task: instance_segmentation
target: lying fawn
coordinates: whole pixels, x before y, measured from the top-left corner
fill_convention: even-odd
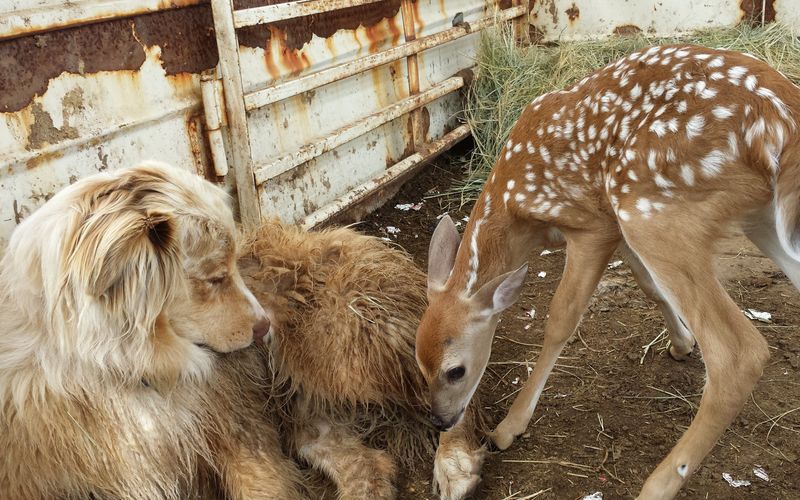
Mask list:
[[[707,378],[699,410],[684,436],[644,483],[640,499],[673,498],[743,406],[760,377],[768,355],[767,344],[728,295],[713,273],[713,247],[729,228],[737,226],[786,273],[796,287],[800,285],[800,136],[794,118],[800,111],[800,89],[768,65],[746,54],[693,46],[654,46],[613,63],[567,89],[541,96],[522,112],[474,207],[461,244],[453,222],[447,216],[439,224],[430,243],[428,286],[429,304],[417,332],[417,360],[431,390],[433,423],[444,430],[458,423],[486,368],[499,315],[517,300],[527,269],[526,261],[532,248],[566,246],[566,267],[551,304],[540,356],[532,375],[491,437],[497,447],[504,450],[526,429],[548,377],[566,341],[575,330],[610,257],[618,247],[623,250],[641,288],[661,307],[669,330],[672,356],[680,360],[691,353],[696,339],[705,361]]]

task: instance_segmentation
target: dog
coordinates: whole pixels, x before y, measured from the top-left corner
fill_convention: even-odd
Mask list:
[[[254,498],[268,494],[276,498],[300,498],[299,489],[280,490],[283,479],[273,476],[291,466],[279,452],[278,435],[258,411],[237,412],[248,404],[233,398],[243,394],[237,378],[215,369],[219,355],[245,348],[269,333],[269,316],[244,284],[237,267],[237,232],[225,192],[189,172],[151,161],[135,167],[87,177],[62,190],[16,228],[0,264],[0,444],[0,497],[7,499],[66,498],[188,498],[219,488],[230,498]],[[250,396],[264,400],[260,393],[252,390]],[[247,429],[247,439],[240,439],[242,429]]]

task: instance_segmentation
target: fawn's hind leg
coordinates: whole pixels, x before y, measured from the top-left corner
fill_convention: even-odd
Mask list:
[[[385,500],[395,498],[394,478],[396,473],[394,461],[388,453],[365,446],[359,438],[342,425],[318,418],[311,421],[297,430],[294,437],[299,456],[308,462],[311,466],[327,475],[337,486],[338,498],[346,500],[367,499]]]
[[[743,315],[714,274],[712,249],[715,238],[713,231],[696,226],[690,231],[686,230],[685,221],[691,219],[690,214],[672,214],[664,213],[649,220],[638,218],[621,225],[626,241],[641,260],[666,298],[688,325],[698,342],[706,367],[707,379],[698,411],[690,426],[672,450],[645,482],[639,498],[643,500],[673,498],[711,450],[721,435],[741,410],[759,379],[769,355],[766,341]],[[661,237],[664,233],[670,235],[669,245],[665,245]]]
[[[768,257],[780,268],[793,284],[796,288],[800,290],[800,263],[785,251],[779,240],[776,230],[773,208],[770,206],[746,225],[744,230],[747,237]]]
[[[695,347],[695,340],[684,323],[660,291],[649,272],[636,255],[626,244],[622,244],[620,248],[624,255],[625,260],[628,264],[638,285],[648,298],[656,303],[661,311],[665,321],[669,335],[670,341],[669,353],[673,359],[681,361],[687,359]]]

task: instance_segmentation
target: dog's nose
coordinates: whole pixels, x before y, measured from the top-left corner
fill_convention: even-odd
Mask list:
[[[269,332],[271,324],[269,320],[265,317],[256,323],[253,327],[253,335],[254,341],[258,341],[264,338]]]

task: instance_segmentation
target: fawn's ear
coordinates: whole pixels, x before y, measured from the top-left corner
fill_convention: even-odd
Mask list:
[[[473,295],[473,300],[477,301],[482,310],[487,311],[489,315],[498,314],[515,303],[519,296],[527,273],[528,266],[526,262],[519,268],[504,274],[495,278],[484,285]]]
[[[440,221],[433,234],[429,248],[428,277],[428,289],[443,287],[447,280],[453,267],[460,241],[460,237],[455,225],[449,215],[445,215]]]

